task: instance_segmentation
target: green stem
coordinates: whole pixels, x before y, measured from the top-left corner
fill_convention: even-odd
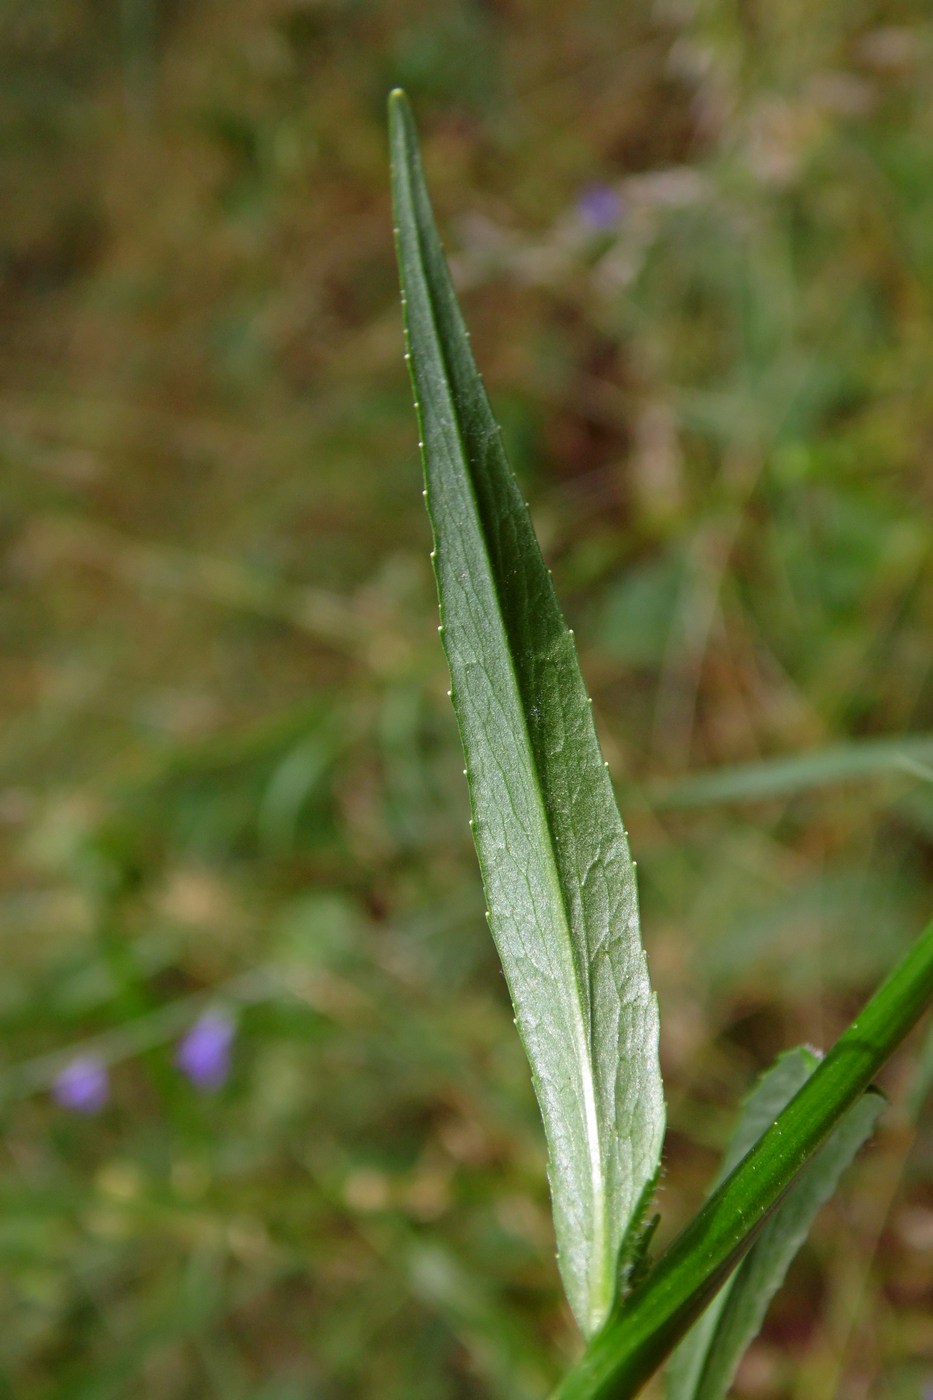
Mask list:
[[[582,1358],[555,1393],[553,1400],[629,1400],[661,1365],[748,1249],[798,1174],[849,1107],[868,1086],[881,1065],[904,1038],[933,999],[933,921],[900,964],[888,978],[787,1107],[672,1244],[644,1280],[590,1342]]]

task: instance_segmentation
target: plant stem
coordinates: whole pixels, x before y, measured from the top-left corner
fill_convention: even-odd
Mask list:
[[[670,1246],[643,1281],[592,1339],[580,1361],[554,1394],[553,1400],[629,1400],[661,1365],[748,1249],[798,1174],[841,1117],[869,1085],[875,1073],[910,1030],[933,999],[933,921],[899,965],[886,980],[787,1107]]]

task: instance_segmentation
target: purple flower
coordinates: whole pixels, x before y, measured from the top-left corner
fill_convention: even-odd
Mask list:
[[[205,1092],[217,1091],[225,1083],[230,1071],[232,1045],[235,1029],[234,1022],[228,1013],[215,1007],[203,1013],[180,1042],[177,1048],[175,1060],[177,1066],[197,1088]]]
[[[52,1093],[55,1100],[61,1107],[77,1113],[92,1115],[100,1111],[106,1104],[109,1096],[109,1086],[107,1069],[103,1062],[93,1054],[78,1055],[57,1075],[52,1087]]]
[[[577,201],[577,211],[582,221],[593,230],[605,230],[613,227],[618,222],[622,208],[621,200],[617,192],[610,186],[599,184],[587,186],[580,194]]]

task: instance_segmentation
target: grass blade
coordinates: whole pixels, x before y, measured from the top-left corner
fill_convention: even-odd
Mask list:
[[[933,735],[919,734],[855,741],[797,754],[697,773],[662,785],[652,795],[658,807],[683,808],[720,803],[754,802],[791,797],[803,792],[878,777],[905,776],[917,779],[928,778],[933,759]]]
[[[742,1356],[760,1329],[766,1310],[819,1210],[834,1192],[838,1179],[873,1130],[885,1102],[883,1096],[870,1090],[851,1107],[822,1147],[794,1183],[747,1256],[673,1354],[667,1374],[666,1400],[724,1400]],[[784,1054],[761,1079],[745,1106],[736,1131],[725,1156],[719,1181],[732,1171],[815,1070],[820,1060],[806,1049],[799,1048]]]
[[[490,924],[507,979],[544,1119],[561,1274],[575,1317],[588,1335],[604,1321],[616,1296],[620,1255],[657,1173],[665,1116],[657,1055],[658,1019],[640,941],[634,868],[596,735],[576,655],[474,362],[436,231],[421,169],[413,120],[403,94],[389,99],[396,230],[410,367],[423,444],[427,503],[434,533],[434,562],[452,693],[466,760],[476,846],[487,896]]]

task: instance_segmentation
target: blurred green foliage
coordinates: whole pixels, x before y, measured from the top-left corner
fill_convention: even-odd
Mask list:
[[[827,1044],[927,915],[933,806],[930,767],[912,759],[864,772],[864,744],[929,729],[933,280],[933,24],[922,0],[552,6],[458,0],[430,9],[407,0],[234,0],[230,4],[11,0],[0,11],[2,471],[1,908],[0,1394],[39,1400],[209,1396],[262,1400],[540,1396],[578,1346],[559,1296],[536,1110],[485,924],[434,609],[390,238],[383,99],[403,83],[418,109],[430,177],[487,380],[578,639],[641,875],[645,939],[659,991],[672,1126],[663,1207],[668,1235],[698,1203],[742,1090],[779,1048],[803,1039]],[[886,1080],[895,1102],[879,1138],[821,1221],[740,1375],[738,1394],[770,1400],[917,1400],[933,1368],[929,1315],[933,1142],[906,1052]],[[672,779],[831,747],[853,754],[851,782],[746,791],[745,800],[677,808],[663,798]],[[217,1096],[200,1096],[173,1065],[176,1040],[214,1000],[238,1012],[233,1077]],[[111,1064],[112,1102],[98,1117],[67,1115],[47,1093],[60,1067],[89,1045]],[[580,199],[602,185],[615,192],[618,214],[597,228]]]

